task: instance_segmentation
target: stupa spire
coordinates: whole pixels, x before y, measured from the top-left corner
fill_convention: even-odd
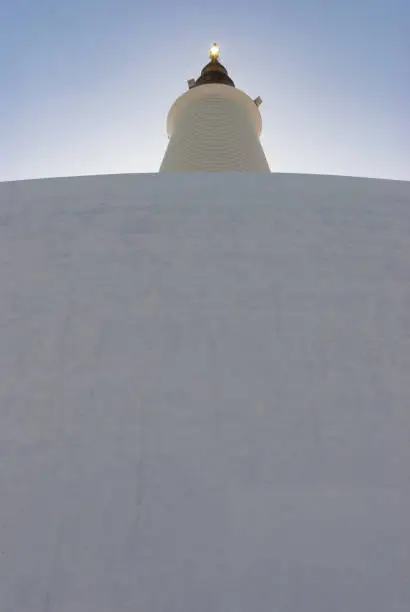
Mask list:
[[[203,68],[199,77],[188,81],[189,90],[176,100],[169,113],[167,123],[169,142],[159,172],[233,171],[248,172],[270,172],[264,152],[259,139],[261,131],[260,98],[251,99],[247,94],[236,88],[226,68],[219,62],[220,52],[219,44],[213,43],[209,50],[209,61]]]

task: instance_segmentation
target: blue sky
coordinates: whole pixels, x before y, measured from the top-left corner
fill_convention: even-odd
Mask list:
[[[0,102],[0,180],[56,176],[157,171],[167,144],[165,125],[167,112],[175,99],[186,90],[186,79],[196,77],[207,60],[208,46],[215,40],[221,45],[221,57],[237,86],[253,97],[262,96],[263,143],[272,171],[284,172],[356,175],[410,180],[410,45],[407,40],[410,27],[410,2],[406,0],[320,0],[279,2],[274,0],[201,2],[108,0],[73,0],[65,3],[55,0],[0,0],[0,71],[2,83]]]

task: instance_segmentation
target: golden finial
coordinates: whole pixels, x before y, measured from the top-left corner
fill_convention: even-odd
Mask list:
[[[210,47],[209,54],[211,60],[215,61],[219,58],[220,52],[219,46],[215,43]]]

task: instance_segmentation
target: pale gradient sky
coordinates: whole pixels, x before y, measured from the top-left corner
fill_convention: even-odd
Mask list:
[[[72,0],[66,3],[54,0],[2,0],[0,7],[0,180],[91,174],[157,172],[167,143],[165,128],[166,115],[173,101],[186,90],[186,79],[197,76],[207,60],[208,46],[215,40],[221,45],[221,57],[237,86],[253,97],[261,95],[263,124],[262,140],[272,171],[381,177],[410,180],[410,46],[407,39],[410,29],[410,2],[406,0],[318,0],[285,2],[273,0],[227,0],[218,2],[190,1]]]

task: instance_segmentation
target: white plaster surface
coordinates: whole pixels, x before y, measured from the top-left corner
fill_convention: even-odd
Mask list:
[[[0,612],[347,612],[407,612],[410,608],[410,413],[410,183],[314,176],[231,174],[170,175],[160,174],[44,180],[0,184]]]
[[[262,121],[259,109],[250,97],[242,91],[226,85],[216,84],[206,84],[191,89],[178,98],[171,108],[167,120],[167,132],[170,139],[160,168],[160,172],[194,172],[198,171],[221,172],[270,172],[266,157],[259,139],[262,127]]]

